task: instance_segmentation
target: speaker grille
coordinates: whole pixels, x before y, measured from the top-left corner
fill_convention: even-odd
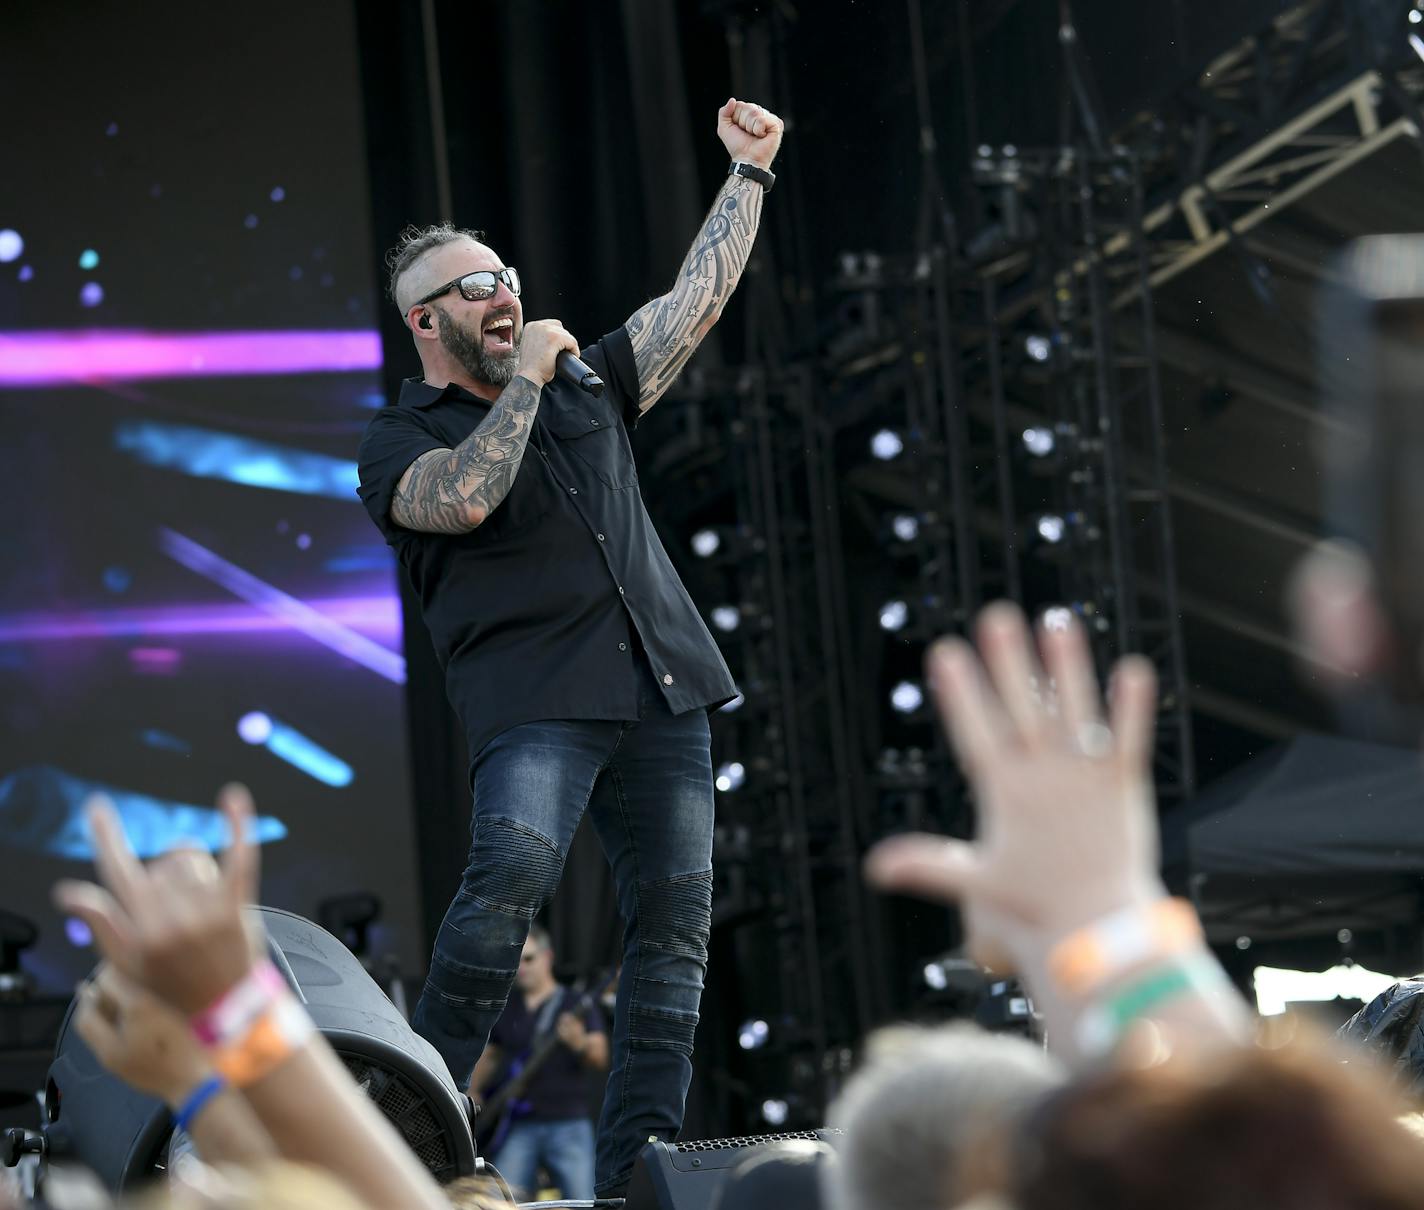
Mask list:
[[[669,1144],[670,1148],[678,1152],[703,1152],[750,1147],[772,1142],[791,1140],[820,1140],[827,1134],[839,1134],[841,1131],[817,1131],[808,1130],[717,1139],[688,1141]]]
[[[337,1051],[339,1056],[352,1076],[386,1117],[400,1133],[417,1157],[438,1181],[444,1183],[454,1179],[458,1173],[453,1141],[421,1092],[399,1073],[364,1056]]]

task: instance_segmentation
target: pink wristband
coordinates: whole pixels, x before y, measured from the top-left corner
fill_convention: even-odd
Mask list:
[[[195,1037],[208,1049],[217,1049],[228,1046],[244,1037],[252,1026],[287,988],[285,981],[270,960],[264,958],[239,981],[207,1008],[190,1019],[190,1027]]]

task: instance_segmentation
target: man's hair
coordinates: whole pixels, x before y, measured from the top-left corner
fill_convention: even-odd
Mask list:
[[[1424,1146],[1394,1119],[1399,1107],[1378,1073],[1341,1060],[1341,1053],[1306,1039],[1275,1049],[1244,1047],[1201,1057],[1182,1056],[1150,1067],[1111,1070],[1088,1075],[1046,1105],[1021,1148],[1011,1200],[1025,1210],[1126,1210],[1149,1206],[1163,1210],[1239,1210],[1243,1207],[1331,1207],[1340,1210],[1416,1210],[1424,1201]]]
[[[391,301],[400,306],[397,290],[400,278],[428,252],[438,247],[464,239],[470,239],[482,244],[486,242],[486,234],[481,230],[458,228],[447,221],[423,227],[409,225],[400,232],[396,245],[386,253],[385,262],[388,273],[387,291]]]
[[[840,1174],[827,1186],[832,1210],[914,1210],[957,1205],[968,1195],[1003,1178],[993,1170],[997,1140],[1012,1132],[1064,1078],[1060,1066],[1036,1044],[1018,1036],[987,1033],[965,1024],[931,1028],[895,1027],[877,1032],[870,1040],[868,1063],[850,1079],[828,1114],[831,1125],[845,1132],[837,1141]]]
[[[529,937],[542,952],[552,949],[552,939],[550,933],[537,922],[530,926]]]

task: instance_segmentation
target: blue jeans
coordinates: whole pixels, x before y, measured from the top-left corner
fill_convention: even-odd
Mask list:
[[[519,1121],[513,1125],[494,1158],[495,1166],[521,1199],[532,1199],[538,1194],[538,1172],[541,1164],[559,1188],[563,1200],[591,1200],[594,1196],[594,1134],[592,1125],[586,1118],[551,1121]]]
[[[428,976],[412,1024],[441,1053],[458,1087],[467,1087],[473,1067],[504,1007],[531,921],[556,891],[569,845],[586,808],[615,875],[625,951],[613,1026],[611,1068],[598,1129],[596,1171],[599,1196],[620,1193],[648,1137],[672,1140],[680,1130],[690,1078],[693,1041],[706,966],[710,922],[713,796],[708,717],[703,710],[672,716],[644,662],[638,722],[544,721],[515,726],[490,741],[472,760],[473,840],[461,885],[437,935]]]

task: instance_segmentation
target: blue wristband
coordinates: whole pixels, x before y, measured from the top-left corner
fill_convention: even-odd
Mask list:
[[[187,1098],[175,1115],[175,1130],[188,1131],[192,1122],[205,1106],[212,1099],[227,1087],[227,1082],[222,1076],[214,1074],[203,1081]]]

